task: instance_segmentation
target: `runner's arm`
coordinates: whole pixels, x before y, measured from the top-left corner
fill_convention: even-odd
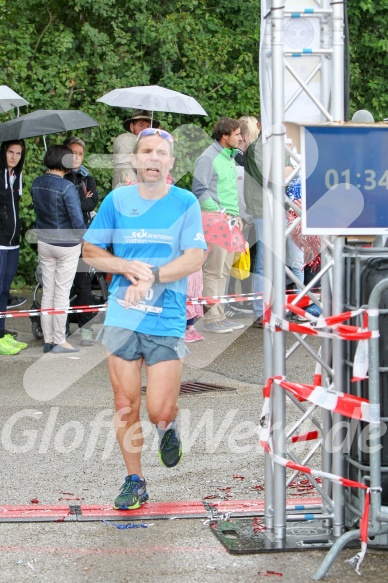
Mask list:
[[[180,279],[200,269],[202,265],[204,252],[202,249],[192,248],[184,251],[182,256],[167,264],[159,268],[160,283],[169,283]],[[147,296],[148,291],[152,286],[154,282],[154,275],[150,281],[139,281],[137,286],[129,286],[125,295],[125,307],[128,309],[131,304],[136,305]]]
[[[183,251],[183,254],[171,262],[160,267],[159,272],[160,283],[167,283],[179,280],[199,270],[202,266],[204,255],[204,250],[199,248],[191,248]],[[154,280],[153,275],[152,278]]]
[[[113,255],[108,251],[98,246],[85,241],[84,242],[82,252],[83,260],[88,264],[105,273],[116,273],[123,274],[131,283],[136,285],[138,280],[147,281],[153,281],[153,276],[148,264],[137,260],[127,260]]]

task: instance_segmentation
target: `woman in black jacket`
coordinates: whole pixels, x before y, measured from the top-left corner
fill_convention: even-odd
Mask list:
[[[22,192],[22,171],[25,155],[25,145],[23,140],[14,140],[1,143],[0,148],[0,312],[6,312],[8,298],[11,285],[16,273],[19,259],[19,248],[20,232],[19,203]],[[15,354],[28,345],[14,341],[11,335],[5,334],[5,318],[0,318],[0,354]]]
[[[88,227],[91,222],[93,212],[98,202],[98,192],[95,179],[83,165],[85,150],[85,144],[82,139],[72,136],[64,142],[64,145],[70,148],[73,153],[74,168],[70,172],[65,175],[65,179],[71,181],[76,187],[79,197],[85,225]],[[94,302],[92,291],[92,280],[93,276],[88,265],[80,258],[72,289],[77,298],[73,302],[73,306],[79,306],[92,305]],[[92,323],[95,313],[81,312],[77,314],[77,322],[80,329],[81,341],[81,346],[90,346],[94,344],[93,338]]]

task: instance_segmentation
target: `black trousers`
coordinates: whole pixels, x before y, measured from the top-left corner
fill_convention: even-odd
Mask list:
[[[92,305],[94,304],[94,300],[92,292],[92,284],[93,274],[89,273],[89,266],[80,258],[76,274],[73,282],[73,286],[71,292],[71,297],[76,296],[75,300],[71,302],[72,306]],[[87,324],[96,315],[93,311],[88,313],[82,313],[76,314],[78,326],[82,327]]]

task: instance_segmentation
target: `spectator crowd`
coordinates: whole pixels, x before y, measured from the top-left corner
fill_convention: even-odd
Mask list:
[[[263,211],[263,152],[260,117],[244,115],[238,119],[225,117],[218,120],[213,129],[213,142],[195,161],[191,191],[199,202],[207,247],[201,268],[187,277],[187,297],[215,297],[240,294],[257,294],[253,300],[227,304],[187,305],[185,343],[191,343],[206,340],[206,334],[230,334],[245,327],[243,319],[248,313],[254,316],[253,328],[262,328],[264,272]],[[71,136],[61,145],[51,146],[44,155],[45,174],[35,179],[31,190],[36,219],[39,261],[43,282],[42,308],[68,310],[71,296],[73,306],[93,305],[91,269],[82,259],[82,238],[92,221],[98,202],[98,191],[95,179],[83,164],[86,145],[79,137]],[[25,145],[22,139],[2,143],[0,151],[0,312],[19,306],[24,300],[9,293],[18,266],[20,230],[19,202],[22,191],[22,170],[25,154]],[[114,139],[113,148],[114,167],[112,189],[125,188],[138,182],[138,172],[133,161],[133,153],[140,135],[151,127],[163,134],[159,121],[152,119],[149,111],[137,109],[123,124],[125,132]],[[67,314],[42,316],[43,352],[64,353],[80,351],[67,340]],[[287,264],[295,277],[288,284],[297,289],[297,281],[303,283],[306,264],[302,251],[289,235],[287,239]],[[237,279],[234,266],[237,256],[232,241],[237,230],[249,246],[250,270],[245,278]],[[0,322],[0,355],[16,354],[27,346],[6,329],[4,317]],[[77,316],[81,337],[81,346],[92,346],[95,341],[92,326],[93,314],[80,312]],[[295,173],[285,192],[294,204],[300,204],[300,173]],[[292,157],[286,156],[285,178],[294,170],[296,163]],[[297,216],[289,211],[286,218],[289,225]],[[165,181],[171,185],[174,181],[168,171]],[[203,319],[200,333],[196,327],[196,321]],[[286,139],[287,147],[293,148],[291,140]]]

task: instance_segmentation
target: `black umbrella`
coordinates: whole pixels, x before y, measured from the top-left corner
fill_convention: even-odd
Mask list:
[[[87,114],[81,111],[75,110],[38,110],[25,115],[0,124],[0,142],[16,139],[20,139],[75,130],[80,129],[99,126],[97,122]]]

